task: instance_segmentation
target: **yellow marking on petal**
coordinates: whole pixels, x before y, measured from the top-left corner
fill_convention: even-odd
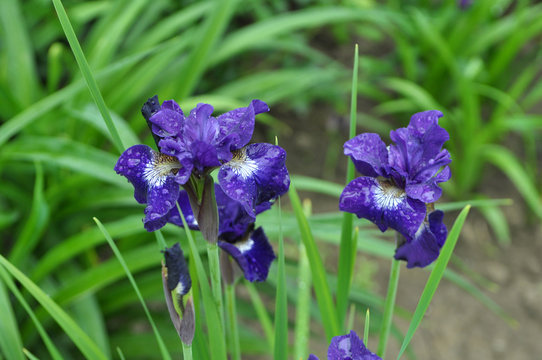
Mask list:
[[[258,168],[256,161],[248,158],[246,152],[246,148],[241,149],[233,152],[233,156],[231,160],[226,164],[238,175],[245,179],[251,176]]]
[[[379,207],[386,209],[396,209],[406,196],[406,194],[404,190],[393,185],[390,181],[384,180],[385,181],[378,180],[378,185],[374,194],[375,200]]]
[[[181,168],[181,164],[179,162],[175,157],[157,152],[153,152],[153,156],[151,161],[146,166],[143,174],[144,180],[148,183],[150,187],[157,187],[162,186],[165,182],[168,175],[174,175]]]

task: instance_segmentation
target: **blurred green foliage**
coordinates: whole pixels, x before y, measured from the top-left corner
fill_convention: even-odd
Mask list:
[[[107,110],[118,130],[124,146],[153,142],[139,111],[143,101],[157,93],[161,100],[173,98],[186,110],[201,101],[212,103],[219,112],[246,105],[250,99],[259,98],[278,108],[305,114],[312,106],[324,102],[331,111],[344,116],[348,108],[353,43],[360,43],[360,78],[357,92],[370,107],[358,107],[358,126],[385,134],[392,125],[404,126],[413,112],[434,108],[445,113],[441,123],[451,134],[448,144],[453,157],[453,179],[444,191],[454,200],[484,198],[482,179],[486,166],[495,166],[511,180],[537,218],[542,216],[539,148],[542,125],[540,106],[542,98],[540,39],[542,35],[542,5],[535,1],[479,0],[468,10],[457,9],[456,1],[343,1],[340,6],[331,1],[258,1],[244,0],[210,1],[130,0],[64,1],[65,8],[107,109],[100,109],[93,100],[50,0],[2,0],[0,8],[0,252],[9,262],[1,260],[0,305],[3,314],[0,338],[13,339],[0,344],[1,354],[9,359],[22,357],[21,344],[39,358],[80,358],[77,346],[85,355],[101,353],[107,358],[119,347],[127,359],[156,357],[159,351],[138,299],[92,218],[97,216],[114,239],[137,283],[168,349],[177,357],[181,350],[164,308],[159,274],[160,254],[154,240],[142,227],[142,207],[134,202],[131,186],[112,170],[119,154],[101,115]],[[276,284],[273,268],[269,282],[255,286],[260,293],[239,299],[239,316],[259,319],[267,333],[266,317]],[[310,229],[320,245],[337,246],[341,215],[332,213],[309,216]],[[360,228],[358,250],[389,258],[394,247],[361,221],[354,221]],[[384,300],[369,290],[354,285],[349,298],[360,310],[371,306],[371,328],[378,326]],[[286,242],[286,290],[289,303],[296,303],[298,243]],[[495,203],[482,201],[483,212],[502,242],[510,240],[506,220]],[[241,327],[241,353],[270,353],[270,340]],[[462,276],[449,271],[445,276],[501,315],[501,309]],[[294,180],[298,189],[337,195],[340,185],[299,177]],[[290,131],[287,119],[274,119],[273,112],[259,119],[270,136]],[[271,211],[260,219],[273,242],[277,240],[277,213]],[[289,239],[301,238],[295,220],[283,215],[283,234]],[[168,243],[179,240],[187,247],[184,233],[168,226],[164,231]],[[209,356],[204,342],[194,344],[194,353],[204,359]],[[520,146],[509,149],[511,135],[521,139]],[[314,299],[308,311],[313,319],[318,317]],[[26,290],[14,286],[11,276],[15,276]],[[396,314],[409,318],[409,312],[396,308]],[[12,264],[18,275],[4,271]],[[330,283],[337,283],[336,275],[328,274]],[[290,169],[291,173],[303,173],[303,169]]]

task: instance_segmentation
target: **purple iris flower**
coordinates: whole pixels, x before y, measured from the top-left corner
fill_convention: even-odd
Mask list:
[[[141,110],[150,125],[160,151],[156,152],[146,145],[135,145],[126,150],[119,159],[115,167],[116,172],[126,177],[134,186],[134,196],[139,203],[147,204],[145,211],[144,226],[149,231],[154,231],[164,226],[180,194],[179,186],[187,184],[190,178],[203,179],[215,169],[220,167],[218,175],[220,186],[228,196],[241,203],[248,214],[254,218],[259,208],[269,208],[272,201],[289,189],[289,176],[285,165],[286,153],[281,147],[265,143],[249,144],[254,129],[255,115],[269,110],[267,104],[259,100],[253,100],[248,107],[236,109],[216,117],[211,116],[214,108],[208,104],[198,104],[186,118],[178,104],[172,100],[165,101],[160,107],[157,97],[148,100]]]
[[[365,218],[375,223],[383,232],[389,227],[399,232],[406,240],[397,247],[395,259],[407,261],[407,267],[424,267],[436,259],[447,236],[446,226],[442,223],[443,215],[441,211],[433,211],[433,203],[440,198],[442,191],[438,184],[449,180],[451,174],[448,165],[451,161],[450,153],[441,147],[449,138],[448,132],[438,125],[438,120],[442,115],[440,111],[433,110],[414,114],[408,126],[390,132],[390,139],[396,143],[387,147],[377,134],[367,133],[358,135],[344,144],[344,154],[350,156],[356,168],[363,176],[355,179],[346,186],[340,197],[340,210],[356,214],[360,218]]]
[[[261,227],[255,228],[254,224],[255,218],[248,214],[241,203],[232,199],[226,195],[219,185],[215,185],[215,195],[217,203],[219,223],[218,246],[232,256],[243,272],[246,279],[252,282],[257,281],[265,281],[267,277],[271,264],[275,257],[274,251]],[[179,204],[187,223],[191,229],[198,230],[197,222],[190,207],[189,201],[185,191],[181,191],[179,198]],[[168,221],[182,227],[179,211],[175,208],[170,211],[167,217]],[[260,208],[256,213],[258,214],[265,209]],[[192,223],[187,220],[192,218]]]
[[[382,360],[381,358],[366,348],[363,342],[353,330],[348,335],[336,336],[331,340],[331,343],[328,349],[327,358],[329,360]],[[311,354],[307,360],[320,360],[315,355]]]

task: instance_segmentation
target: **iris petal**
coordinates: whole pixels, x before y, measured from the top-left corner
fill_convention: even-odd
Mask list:
[[[341,195],[339,206],[340,210],[350,212],[355,214],[360,218],[365,218],[375,223],[384,232],[389,226],[404,235],[414,234],[422,223],[425,217],[426,211],[426,207],[424,203],[418,200],[409,198],[403,190],[394,186],[389,182],[385,180],[381,181],[370,177],[361,177],[355,179],[346,186]]]
[[[381,358],[367,349],[363,342],[353,330],[349,334],[340,336],[334,336],[328,349],[328,360],[381,360]]]
[[[425,267],[437,259],[441,249],[446,239],[447,234],[447,230],[442,221],[443,217],[443,212],[439,210],[435,210],[428,215],[428,223],[423,223],[413,237],[406,237],[406,242],[396,249],[395,258],[398,260],[406,260],[408,268],[417,267]]]
[[[153,124],[152,129],[153,133],[161,137],[176,136],[180,135],[184,121],[184,115],[182,110],[176,102],[172,100],[163,101],[161,108],[150,117],[149,121]]]
[[[119,174],[125,176],[134,187],[134,196],[137,202],[143,204],[147,202],[147,195],[148,183],[144,176],[145,169],[152,163],[155,152],[149,147],[145,145],[134,145],[123,152],[116,164],[114,170]]]
[[[238,151],[232,160],[221,167],[218,176],[222,190],[231,198],[241,203],[250,216],[255,217],[257,208],[260,205],[272,201],[287,191],[290,183],[288,172],[285,165],[286,153],[281,147],[263,143],[249,145]]]
[[[264,102],[260,100],[252,100],[248,107],[244,108],[239,108],[220,115],[217,119],[220,127],[220,136],[221,142],[219,150],[219,156],[222,161],[230,161],[232,157],[232,151],[239,150],[249,142],[253,133],[256,115],[265,112],[269,111],[268,105]]]
[[[219,240],[218,244],[222,249],[230,254],[236,261],[244,273],[246,279],[251,282],[258,281],[262,281],[266,280],[270,266],[275,257],[273,250],[262,228],[257,229],[245,240],[234,243]]]
[[[166,178],[165,182],[161,185],[152,187],[149,188],[147,198],[147,206],[145,210],[144,226],[147,231],[151,232],[159,229],[165,225],[167,221],[167,214],[176,206],[175,203],[179,197],[180,189],[179,185],[172,176]]]
[[[388,171],[388,154],[385,143],[381,139],[379,135],[372,133],[364,133],[366,134],[361,134],[345,142],[344,147],[344,154],[350,156],[357,170],[363,175],[373,177],[382,176],[387,177]]]

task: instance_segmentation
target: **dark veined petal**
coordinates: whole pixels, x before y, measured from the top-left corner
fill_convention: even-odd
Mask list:
[[[370,133],[363,133],[345,142],[344,147],[344,154],[350,156],[357,170],[363,175],[373,177],[381,176],[388,177],[388,152],[385,143],[383,142],[378,134]]]
[[[227,162],[231,160],[232,156],[232,151],[239,150],[249,142],[252,137],[255,123],[255,115],[269,111],[268,105],[264,102],[260,100],[252,100],[248,107],[238,108],[218,116],[219,129],[221,142],[220,142],[218,151],[220,160]]]
[[[426,213],[426,205],[421,201],[409,198],[403,190],[394,186],[388,180],[380,180],[369,177],[361,177],[355,179],[346,186],[340,197],[339,210],[354,213],[360,218],[365,218],[378,225],[381,231],[385,231],[389,227],[397,231],[406,236],[415,234],[425,217]]]
[[[320,359],[313,354],[310,354],[308,360],[318,360]]]
[[[167,270],[167,285],[169,291],[175,291],[180,297],[188,293],[191,287],[191,279],[189,273],[188,266],[181,249],[179,243],[175,243],[171,248],[167,248],[163,251],[165,259],[165,266]]]
[[[145,173],[148,166],[151,166],[156,152],[146,145],[135,145],[125,150],[121,155],[114,168],[117,173],[127,178],[134,187],[134,196],[137,202],[144,204],[147,202],[148,179],[145,177]]]
[[[234,243],[219,240],[218,244],[222,249],[230,254],[235,260],[243,271],[245,278],[251,282],[258,281],[262,281],[266,280],[270,266],[275,257],[273,250],[262,228],[259,227],[245,240],[238,241]]]
[[[152,129],[153,133],[161,137],[177,136],[181,135],[184,121],[184,115],[182,110],[178,104],[173,100],[168,100],[163,102],[159,110],[154,113],[148,120],[153,124]]]
[[[329,347],[327,356],[328,360],[381,360],[381,358],[367,349],[363,342],[353,330],[348,335],[336,336],[333,338]]]
[[[223,165],[220,169],[218,176],[220,185],[223,191],[231,198],[241,203],[247,212],[251,217],[255,217],[256,211],[258,207],[261,209],[266,208],[259,205],[272,201],[287,191],[290,183],[289,175],[285,165],[286,154],[285,150],[278,146],[262,143],[249,145],[237,151],[231,161]]]
[[[442,223],[444,213],[439,210],[435,210],[428,215],[428,223],[424,222],[420,227],[413,237],[406,237],[406,242],[399,246],[396,250],[395,259],[407,261],[407,268],[418,267],[424,267],[430,264],[437,259],[441,249],[446,239],[447,233],[446,226]]]

